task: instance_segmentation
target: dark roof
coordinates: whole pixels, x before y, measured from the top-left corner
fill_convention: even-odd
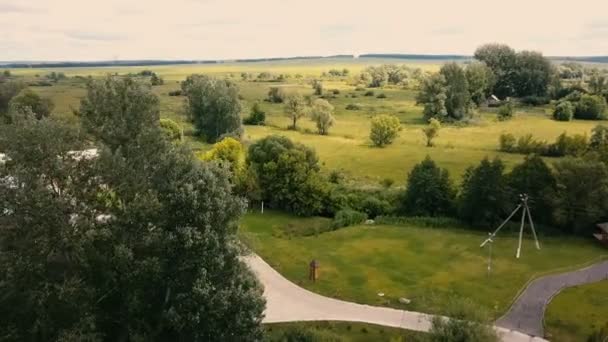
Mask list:
[[[608,233],[608,222],[603,223],[597,224],[597,227],[603,231],[607,233]]]

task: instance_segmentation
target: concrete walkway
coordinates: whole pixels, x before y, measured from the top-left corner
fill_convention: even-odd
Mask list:
[[[334,299],[315,294],[296,285],[282,276],[257,255],[251,255],[244,258],[244,260],[257,276],[264,286],[264,295],[267,302],[264,322],[269,323],[303,321],[342,321],[361,322],[424,332],[430,330],[432,315],[422,313],[358,304]],[[522,333],[499,327],[495,327],[504,342],[540,342],[545,340],[528,336]]]
[[[530,335],[537,336],[544,336],[544,315],[546,307],[553,297],[557,294],[564,288],[585,284],[597,282],[608,278],[608,261],[603,261],[582,269],[574,271],[542,277],[535,280],[530,283],[517,299],[506,314],[495,323],[504,328],[517,330]]]

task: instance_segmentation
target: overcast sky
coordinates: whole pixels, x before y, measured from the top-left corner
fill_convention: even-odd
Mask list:
[[[218,59],[318,55],[376,53],[472,54],[476,46],[486,42],[504,42],[515,48],[540,50],[546,55],[608,55],[608,0],[511,0],[507,1],[467,0],[184,0],[0,0],[0,60],[100,60],[123,59]]]

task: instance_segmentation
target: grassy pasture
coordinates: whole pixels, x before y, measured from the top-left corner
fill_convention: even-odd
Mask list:
[[[283,115],[283,105],[261,102],[261,106],[267,113],[267,126],[245,126],[245,142],[250,142],[271,134],[283,134],[316,149],[325,172],[340,170],[354,183],[375,186],[384,178],[392,178],[399,185],[403,184],[410,169],[427,155],[449,170],[456,181],[460,181],[460,176],[466,168],[485,157],[501,156],[509,168],[524,158],[520,155],[501,153],[497,151],[499,134],[506,131],[519,136],[530,132],[537,138],[551,141],[564,131],[571,133],[588,133],[598,123],[589,121],[557,122],[550,119],[551,106],[536,108],[518,108],[515,118],[506,122],[497,121],[495,114],[487,109],[480,110],[476,115],[474,124],[466,126],[445,125],[436,141],[436,148],[424,147],[422,109],[415,104],[416,91],[397,87],[374,89],[374,96],[364,96],[365,91],[357,91],[348,82],[348,77],[323,81],[326,94],[336,88],[340,93],[329,99],[335,109],[336,123],[327,137],[314,134],[314,123],[305,117],[300,120],[300,132],[287,130],[288,118]],[[38,69],[17,69],[12,72],[30,79],[36,75],[43,76],[51,71],[63,72],[68,76],[100,76],[110,73],[136,73],[145,69],[153,70],[166,80],[164,85],[153,87],[153,92],[160,96],[161,116],[173,119],[183,126],[193,149],[207,149],[207,145],[191,135],[192,126],[182,113],[183,97],[169,97],[168,92],[179,88],[179,82],[192,73],[204,73],[222,77],[230,77],[238,83],[243,100],[243,116],[247,115],[252,104],[265,98],[269,88],[273,86],[285,87],[288,92],[298,91],[308,96],[313,92],[307,80],[329,70],[348,68],[352,76],[367,66],[388,63],[405,63],[411,67],[418,67],[426,71],[435,71],[439,69],[441,61],[410,61],[368,58],[355,59],[332,58],[330,59],[296,60],[271,62],[233,63],[138,67],[117,67]],[[70,78],[50,87],[34,87],[41,95],[51,98],[55,104],[54,116],[73,122],[78,122],[71,111],[78,108],[80,99],[85,93],[85,83],[83,79]],[[373,115],[386,113],[398,115],[403,124],[403,130],[394,144],[382,149],[370,147],[369,137],[370,119]],[[284,73],[293,76],[282,82],[242,82],[240,72],[258,73],[264,71],[276,74]],[[346,110],[346,106],[352,103],[360,104],[362,110]],[[388,97],[383,99],[375,97],[382,92]],[[301,74],[304,78],[296,79],[295,74]]]
[[[414,224],[399,226],[386,225],[350,227],[317,235],[297,234],[298,230],[308,231],[310,226],[328,224],[327,219],[317,218],[302,219],[277,212],[267,212],[263,214],[250,213],[243,219],[240,234],[247,243],[271,265],[290,280],[310,290],[329,296],[365,304],[384,305],[431,313],[442,313],[449,298],[453,296],[459,296],[471,299],[498,317],[506,311],[517,293],[531,277],[537,274],[582,264],[596,259],[606,252],[598,245],[586,240],[573,238],[550,238],[541,236],[542,250],[536,251],[530,236],[524,242],[522,256],[518,261],[514,256],[517,243],[517,236],[504,231],[494,244],[493,253],[493,272],[489,278],[487,274],[487,249],[480,249],[479,245],[487,236],[487,232],[464,230],[457,227],[427,228]],[[320,261],[320,280],[314,284],[307,279],[307,264],[313,259]],[[412,300],[412,304],[404,305],[397,301],[401,296]],[[385,293],[385,297],[378,297],[379,292]]]
[[[362,323],[346,322],[299,322],[295,323],[265,324],[265,341],[273,342],[277,342],[285,331],[296,328],[312,331],[327,341],[331,341],[338,340],[342,342],[366,342],[370,341],[379,342],[413,342],[422,340],[423,333]]]
[[[549,305],[546,312],[545,321],[545,328],[547,337],[559,337],[559,341],[568,342],[582,341],[593,332],[608,324],[608,280],[600,282],[566,289],[555,297]]]

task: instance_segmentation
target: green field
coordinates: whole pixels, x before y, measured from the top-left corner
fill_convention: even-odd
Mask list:
[[[354,342],[366,342],[370,341],[379,342],[413,342],[421,340],[422,333],[361,323],[347,322],[299,322],[295,323],[265,324],[265,341],[272,342],[284,342],[280,339],[286,331],[293,329],[304,329],[312,332],[317,336],[323,338],[327,341]]]
[[[546,312],[545,321],[546,336],[550,338],[559,336],[559,341],[570,342],[581,341],[595,331],[605,326],[608,326],[608,280],[600,282],[566,289],[555,297],[549,305]]]
[[[467,167],[487,156],[500,156],[509,167],[522,160],[523,156],[498,152],[498,136],[503,132],[510,132],[518,136],[529,133],[540,139],[551,141],[561,133],[589,133],[597,123],[588,121],[558,122],[550,119],[550,106],[535,108],[518,108],[515,118],[501,123],[489,109],[482,109],[474,116],[474,123],[466,126],[444,126],[436,140],[436,148],[426,148],[421,130],[423,124],[421,107],[415,105],[416,90],[393,86],[374,90],[375,94],[384,93],[388,98],[382,99],[371,96],[363,96],[364,91],[356,91],[347,78],[336,78],[323,81],[325,91],[337,89],[341,92],[328,100],[335,108],[336,123],[327,137],[314,134],[314,124],[304,117],[299,124],[302,128],[300,132],[287,130],[288,118],[283,115],[283,105],[262,102],[262,109],[267,111],[267,126],[245,126],[245,143],[250,142],[270,134],[283,134],[316,149],[325,172],[340,170],[354,183],[375,186],[383,179],[391,178],[399,185],[403,184],[410,169],[428,154],[441,166],[449,169],[456,181],[460,181],[460,176]],[[193,128],[182,113],[183,97],[168,97],[168,91],[179,89],[179,82],[192,73],[203,73],[232,78],[238,83],[243,99],[243,116],[247,115],[250,107],[254,102],[264,99],[271,86],[286,87],[287,91],[299,91],[305,95],[312,94],[310,80],[331,69],[349,68],[351,76],[369,65],[388,63],[403,63],[403,61],[370,58],[360,59],[335,58],[319,60],[187,65],[144,67],[114,67],[47,69],[15,69],[12,73],[33,80],[37,74],[40,78],[52,71],[65,72],[67,76],[100,76],[110,73],[136,73],[145,69],[153,70],[166,80],[164,85],[152,87],[161,100],[161,116],[177,120],[184,128],[193,149],[206,149],[207,145],[191,135]],[[33,87],[37,91],[55,102],[54,116],[73,122],[78,122],[72,111],[78,108],[80,98],[85,94],[85,80],[71,77],[50,87]],[[383,149],[371,148],[369,139],[370,119],[373,115],[385,113],[398,115],[403,124],[403,129],[395,143]],[[265,72],[292,75],[284,82],[263,82],[241,81],[240,72],[256,73]],[[408,61],[407,66],[420,68],[424,71],[436,71],[440,66],[439,62]],[[362,109],[355,111],[344,109],[350,103],[360,104]],[[299,73],[303,78],[294,78]]]
[[[514,255],[518,238],[506,232],[496,239],[493,250],[493,272],[489,278],[487,274],[487,250],[478,247],[488,233],[463,230],[458,227],[426,228],[414,223],[401,226],[382,225],[350,227],[331,232],[309,236],[301,236],[300,231],[306,232],[312,226],[321,226],[328,223],[327,219],[317,218],[302,219],[274,212],[262,214],[249,214],[243,219],[240,234],[249,245],[272,266],[293,282],[313,291],[329,296],[366,304],[385,305],[430,313],[442,313],[450,297],[457,296],[471,299],[498,317],[505,312],[518,292],[527,281],[536,275],[589,262],[598,258],[607,251],[591,241],[573,238],[551,238],[541,237],[542,250],[536,251],[530,238],[525,240],[521,259],[517,260]],[[314,284],[307,279],[307,264],[313,259],[320,261],[320,280]],[[397,302],[401,296],[411,299],[412,303],[405,306]],[[384,297],[377,296],[379,292],[385,293]]]

